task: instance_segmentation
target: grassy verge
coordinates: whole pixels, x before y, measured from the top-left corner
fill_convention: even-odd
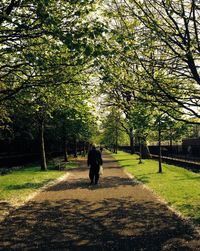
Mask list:
[[[200,174],[194,173],[183,168],[179,167],[173,165],[163,164],[163,173],[161,174],[158,173],[158,162],[154,160],[144,160],[142,164],[138,164],[138,155],[132,155],[119,151],[118,154],[113,154],[114,158],[119,161],[120,165],[125,168],[125,170],[132,174],[132,175],[152,189],[168,203],[168,205],[173,206],[177,210],[183,215],[190,218],[196,225],[200,226]]]
[[[48,166],[48,171],[40,171],[40,167],[36,165],[31,165],[27,166],[24,168],[13,172],[4,176],[0,176],[0,202],[3,201],[11,205],[14,205],[22,203],[25,200],[33,193],[51,181],[52,181],[58,178],[63,175],[64,175],[64,172],[62,171],[55,170],[54,166],[50,163]],[[73,162],[69,162],[64,165],[64,168],[73,168],[77,167],[77,163],[72,161]]]

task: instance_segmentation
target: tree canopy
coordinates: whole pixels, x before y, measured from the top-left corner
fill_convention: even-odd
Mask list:
[[[37,137],[37,130],[29,128],[34,124],[40,133],[41,151],[45,170],[45,134],[54,135],[55,140],[62,139],[65,152],[67,141],[92,141],[94,136],[98,134],[98,110],[94,111],[92,104],[96,95],[108,110],[104,114],[110,113],[102,125],[105,129],[104,142],[116,145],[120,142],[119,134],[124,138],[124,131],[128,135],[133,154],[135,141],[145,144],[159,114],[165,114],[165,123],[171,131],[171,138],[178,138],[183,130],[182,124],[174,121],[184,121],[188,123],[200,123],[199,97],[200,93],[199,56],[200,49],[199,34],[199,3],[193,0],[182,1],[158,0],[113,0],[109,1],[79,0],[74,1],[54,0],[3,0],[0,7],[0,106],[1,110],[0,121],[0,138],[15,138],[17,131],[26,128],[21,135],[26,131],[29,136]]]

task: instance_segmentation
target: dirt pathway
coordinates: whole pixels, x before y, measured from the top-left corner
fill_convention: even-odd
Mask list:
[[[124,251],[131,250],[138,250],[155,251],[159,250],[166,251],[181,250],[179,251],[192,250],[196,251],[200,249],[200,241],[199,237],[189,225],[180,219],[164,205],[159,202],[151,192],[143,188],[143,186],[130,179],[109,155],[105,153],[104,158],[104,174],[98,186],[89,186],[88,173],[85,162],[81,163],[81,168],[71,171],[68,179],[57,184],[40,193],[31,201],[24,206],[17,209],[2,222],[0,228],[0,250],[73,250],[99,251],[108,250],[120,250]]]

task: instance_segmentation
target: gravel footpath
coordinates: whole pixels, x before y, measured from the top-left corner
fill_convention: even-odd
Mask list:
[[[181,219],[171,211],[155,197],[152,192],[146,189],[136,181],[129,178],[118,165],[116,161],[108,154],[104,154],[104,172],[101,178],[98,186],[89,186],[88,171],[85,161],[80,161],[80,168],[69,171],[68,177],[57,184],[49,187],[40,193],[25,205],[15,210],[1,223],[0,230],[0,250],[49,250],[70,250],[74,251],[78,250],[111,251],[111,250],[134,251],[144,250],[149,251],[173,251],[200,250],[200,238],[193,228],[188,223]]]

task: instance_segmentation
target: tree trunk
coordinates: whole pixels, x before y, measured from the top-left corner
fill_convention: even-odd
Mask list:
[[[77,139],[75,137],[75,146],[74,153],[74,157],[77,158]]]
[[[118,147],[118,127],[116,125],[116,135],[115,148],[115,152],[117,155]]]
[[[40,123],[39,127],[40,141],[40,148],[41,168],[42,171],[46,171],[47,169],[46,156],[45,152],[44,137],[44,120],[41,120]]]
[[[160,120],[159,122],[159,133],[158,131],[159,135],[158,139],[159,153],[159,171],[157,172],[162,173],[162,162],[161,147],[161,131]]]
[[[113,153],[116,153],[116,145],[117,144],[113,143]]]
[[[86,155],[86,144],[84,140],[83,144],[83,148],[82,155],[84,158]]]
[[[170,136],[170,153],[172,156],[173,148],[173,140],[171,134]]]
[[[130,144],[130,153],[133,154],[135,153],[134,144],[133,128],[130,128],[129,132]]]
[[[64,138],[63,142],[63,146],[64,160],[66,162],[68,162],[67,147],[67,142],[65,138]]]
[[[151,156],[148,146],[146,142],[146,140],[144,140],[142,144],[142,151],[141,149],[142,153],[142,157],[143,159],[147,159],[151,158]]]
[[[139,137],[139,152],[140,150],[139,157],[139,164],[142,164],[142,147],[141,140]]]

